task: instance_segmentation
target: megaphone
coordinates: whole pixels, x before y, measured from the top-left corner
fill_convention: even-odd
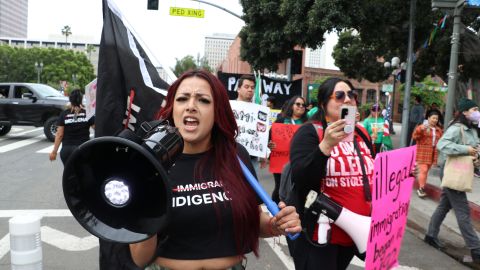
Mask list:
[[[353,240],[359,252],[359,258],[363,260],[365,259],[367,245],[371,221],[371,217],[357,214],[342,206],[335,202],[323,193],[318,194],[316,191],[311,190],[307,196],[305,204],[305,213],[308,221],[305,225],[308,233],[314,227],[318,219],[322,214],[334,221],[332,222],[346,232]]]
[[[121,243],[133,243],[142,241],[165,229],[168,224],[172,197],[172,190],[167,176],[167,172],[183,149],[183,140],[176,128],[170,126],[163,121],[155,121],[143,124],[137,133],[129,130],[123,130],[117,137],[109,136],[96,138],[86,142],[77,148],[69,159],[65,167],[63,177],[63,192],[68,207],[76,219],[87,231],[101,239]]]

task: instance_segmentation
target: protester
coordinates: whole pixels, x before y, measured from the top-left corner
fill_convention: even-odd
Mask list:
[[[254,76],[250,75],[242,75],[239,79],[238,81],[237,90],[238,97],[237,98],[238,101],[251,102],[254,95],[255,85],[255,80]]]
[[[311,103],[313,107],[312,108],[308,110],[307,114],[307,118],[309,119],[316,113],[318,109],[317,105],[315,101],[312,101]]]
[[[249,103],[253,102],[253,98],[255,89],[255,79],[253,75],[242,75],[239,79],[237,83],[237,95],[238,93],[237,101],[249,102]],[[256,172],[261,168],[265,167],[266,165],[266,159],[264,158],[259,158],[255,156],[250,156],[251,160],[252,163]]]
[[[433,165],[437,164],[437,158],[438,154],[436,146],[443,133],[441,128],[438,124],[440,114],[436,111],[432,109],[427,116],[427,123],[417,126],[412,136],[412,137],[416,142],[417,146],[416,163],[418,170],[417,180],[418,180],[419,187],[417,191],[418,196],[422,198],[426,196],[425,189],[429,169]]]
[[[421,105],[422,99],[420,96],[415,96],[415,103],[412,107],[409,116],[409,123],[407,137],[407,143],[412,144],[414,144],[414,141],[412,141],[412,135],[417,125],[422,124],[424,119],[425,119],[424,108],[422,104]]]
[[[292,168],[292,175],[298,197],[298,209],[303,222],[303,215],[305,199],[310,190],[324,193],[337,203],[360,215],[371,216],[371,185],[373,170],[373,155],[371,142],[365,128],[356,124],[354,142],[343,141],[348,135],[344,130],[346,123],[340,116],[342,105],[357,106],[357,95],[352,85],[349,81],[336,78],[330,78],[320,85],[318,93],[318,112],[312,117],[312,121],[301,126],[295,134],[291,144],[290,155],[290,160]],[[318,247],[310,244],[304,233],[295,241],[293,255],[296,270],[317,269],[346,269],[357,250],[351,238],[344,230],[331,223],[331,240],[325,247]],[[319,136],[314,124],[323,126],[323,140],[319,142]],[[317,241],[315,233],[311,241]],[[361,159],[366,166],[359,165]],[[365,169],[365,179],[361,168]],[[352,163],[357,157],[359,162]],[[361,155],[354,149],[360,149]]]
[[[274,109],[275,109],[275,100],[276,100],[275,96],[269,96],[267,99],[266,106],[270,108],[271,110]]]
[[[366,129],[371,138],[374,143],[376,152],[380,152],[382,150],[389,150],[393,149],[392,141],[390,137],[384,137],[384,127],[385,121],[381,114],[381,109],[378,104],[374,104],[371,108],[369,116],[363,121],[363,125]]]
[[[439,241],[438,236],[441,225],[447,213],[453,208],[460,231],[467,246],[470,250],[474,262],[480,263],[480,241],[472,225],[468,200],[465,192],[443,187],[439,203],[431,218],[424,241],[437,249],[441,249],[445,246]],[[480,115],[478,105],[473,101],[469,99],[463,99],[459,101],[457,108],[460,112],[450,124],[437,144],[437,148],[440,152],[439,164],[441,164],[441,173],[440,178],[443,179],[443,171],[445,164],[445,156],[449,156],[470,155],[475,157],[479,155],[476,147],[479,143],[478,133],[472,123],[479,120]]]
[[[62,143],[62,148],[60,152],[60,157],[63,164],[65,165],[74,150],[83,143],[89,140],[90,133],[89,129],[94,127],[95,119],[93,115],[90,119],[87,119],[86,111],[82,103],[83,96],[80,89],[75,89],[69,94],[70,107],[61,113],[57,122],[57,129],[53,149],[49,156],[50,161],[56,160],[58,149]]]
[[[184,74],[170,86],[166,100],[166,105],[158,115],[177,127],[184,140],[183,152],[169,172],[169,176],[172,186],[191,186],[198,184],[209,188],[203,189],[179,190],[173,189],[173,200],[187,196],[200,198],[201,202],[173,207],[169,226],[167,232],[168,237],[164,240],[156,236],[142,242],[130,245],[131,256],[136,265],[143,267],[151,262],[162,269],[244,269],[241,265],[244,254],[252,251],[258,256],[259,237],[269,237],[289,233],[296,233],[301,231],[300,221],[294,207],[279,203],[280,212],[272,218],[262,211],[257,200],[255,193],[244,177],[237,159],[237,153],[255,176],[246,149],[234,141],[238,131],[236,122],[224,87],[220,81],[210,73],[205,71],[191,71]],[[215,194],[221,194],[225,200],[217,198]]]
[[[433,111],[437,112],[439,117],[438,118],[438,123],[437,125],[442,128],[444,123],[443,122],[444,120],[443,115],[439,108],[437,103],[433,102],[427,110],[425,114],[425,119],[427,119],[431,111]]]
[[[277,118],[275,123],[277,123],[300,125],[306,122],[307,120],[305,109],[305,100],[300,96],[293,96],[287,103],[287,108],[284,115]],[[272,193],[272,200],[278,204],[280,201],[279,194],[279,190],[281,174],[279,173],[273,173],[274,177],[275,185],[274,189]],[[268,146],[272,150],[274,150],[276,146],[274,142],[270,140]]]

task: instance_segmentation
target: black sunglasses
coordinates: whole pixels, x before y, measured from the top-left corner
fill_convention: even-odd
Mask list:
[[[334,98],[338,101],[339,101],[343,102],[345,99],[346,94],[349,98],[349,99],[353,99],[356,101],[358,97],[358,93],[354,90],[350,90],[352,91],[338,91],[333,93],[330,97],[331,99]]]
[[[293,104],[297,105],[295,106],[301,107],[305,107],[305,105],[306,104],[297,102]]]

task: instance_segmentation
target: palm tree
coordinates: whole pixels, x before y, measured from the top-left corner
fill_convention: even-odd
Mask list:
[[[71,29],[71,27],[67,25],[61,30],[63,36],[64,35],[65,35],[66,41],[67,44],[68,42],[68,36],[72,34]]]

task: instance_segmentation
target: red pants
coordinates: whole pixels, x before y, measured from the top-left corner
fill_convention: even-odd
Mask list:
[[[432,165],[430,164],[417,164],[418,172],[417,181],[418,179],[419,186],[420,188],[424,188],[426,184],[427,180],[428,172]]]

